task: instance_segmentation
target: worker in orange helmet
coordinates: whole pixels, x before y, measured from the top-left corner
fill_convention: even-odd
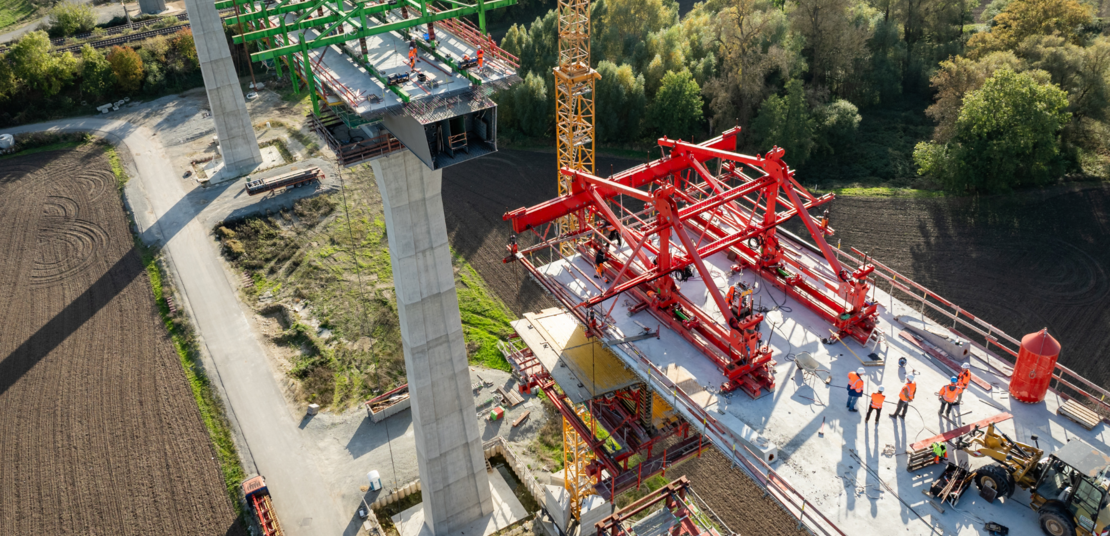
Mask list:
[[[903,419],[904,418],[910,402],[914,399],[916,392],[915,376],[911,374],[907,375],[906,382],[899,393],[899,400],[894,413],[890,415],[892,419],[896,417]]]
[[[967,388],[971,381],[970,363],[966,362],[962,364],[961,371],[957,377],[957,383],[960,388],[960,395],[957,404],[961,403],[963,393]]]
[[[958,384],[958,378],[954,376],[951,379],[949,384],[942,387],[938,394],[941,400],[941,407],[938,411],[938,415],[943,414],[948,417],[953,407],[958,405],[959,396],[962,391]]]
[[[477,50],[477,60],[479,69],[483,68],[484,58],[484,53],[483,48],[479,46]]]
[[[610,283],[607,277],[604,273],[604,265],[608,260],[606,252],[607,247],[603,244],[598,246],[595,258],[595,264],[597,273],[594,277],[595,279],[603,277],[606,283]]]
[[[864,382],[862,377],[865,371],[861,366],[857,371],[849,372],[848,377],[848,398],[847,407],[850,412],[858,412],[855,406],[859,398],[863,396]]]
[[[876,425],[878,425],[880,419],[882,407],[885,400],[884,390],[884,386],[879,386],[877,392],[871,394],[871,403],[868,409],[868,411],[865,417],[865,422],[869,421],[870,416],[873,410],[876,415]]]

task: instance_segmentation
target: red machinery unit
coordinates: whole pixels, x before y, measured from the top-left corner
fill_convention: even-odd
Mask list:
[[[662,159],[619,173],[607,179],[565,168],[560,172],[572,178],[571,193],[547,202],[506,213],[515,233],[532,230],[541,243],[521,250],[514,235],[506,262],[519,261],[594,334],[602,332],[608,312],[599,307],[605,301],[624,293],[637,301],[631,312],[645,309],[697,347],[719,367],[727,378],[721,390],[743,389],[754,397],[774,387],[770,347],[761,341],[759,326],[764,316],[758,311],[729,303],[715,284],[706,286],[724,322],[700,309],[679,292],[674,278],[687,279],[696,271],[705,283],[713,280],[703,260],[721,251],[806,305],[834,325],[838,336],[850,336],[865,344],[875,327],[876,305],[868,300],[870,264],[851,271],[842,266],[824,238],[830,232],[827,219],[818,223],[807,211],[833,199],[832,193],[816,198],[799,185],[782,159],[785,151],[776,147],[762,157],[734,153],[739,126],[700,145],[660,138],[659,145],[671,152]],[[614,282],[604,289],[582,274],[599,292],[583,300],[537,270],[530,257],[543,250],[557,251],[571,241],[583,257],[593,259],[598,249],[615,252],[605,261],[603,273]],[[800,217],[831,269],[829,275],[809,269],[776,236],[776,227],[794,216]],[[579,228],[562,236],[549,237],[539,230],[570,214]],[[718,174],[709,173],[706,163],[717,161]],[[629,207],[642,204],[643,211]]]
[[[1025,335],[1022,339],[1016,362],[1013,371],[1009,388],[1012,397],[1022,402],[1029,403],[1038,403],[1044,400],[1054,372],[1061,347],[1057,340],[1047,333],[1047,328],[1038,332]]]
[[[243,482],[242,487],[249,506],[254,512],[257,520],[265,536],[282,536],[283,532],[274,512],[269,491],[262,476],[256,476]]]

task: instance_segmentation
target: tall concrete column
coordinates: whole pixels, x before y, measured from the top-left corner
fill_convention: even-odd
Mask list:
[[[139,5],[141,13],[148,14],[157,14],[166,10],[166,5],[165,0],[139,0]]]
[[[372,165],[383,202],[409,388],[422,493],[425,522],[435,536],[445,536],[492,512],[493,504],[476,417],[441,197],[442,170],[433,171],[407,150],[389,157],[373,161]]]
[[[231,57],[222,22],[212,0],[185,0],[208,98],[215,124],[226,172],[236,176],[250,172],[262,162],[261,154]]]

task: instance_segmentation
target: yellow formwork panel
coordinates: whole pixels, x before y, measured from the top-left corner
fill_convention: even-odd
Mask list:
[[[621,362],[613,353],[597,340],[592,340],[588,338],[584,327],[568,314],[559,314],[549,316],[537,317],[534,321],[540,324],[547,340],[553,350],[561,355],[562,362],[566,364],[590,394],[592,398],[641,383],[640,379]]]
[[[661,428],[670,422],[677,420],[673,407],[663,398],[653,391],[652,394],[652,426],[656,428]]]

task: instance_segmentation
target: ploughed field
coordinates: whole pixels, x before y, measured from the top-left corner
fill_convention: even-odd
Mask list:
[[[151,284],[131,236],[110,165],[101,145],[91,144],[67,151],[51,151],[0,161],[0,300],[0,465],[0,534],[38,535],[71,534],[126,535],[239,533],[239,525],[204,425],[179,360],[156,309]]]
[[[855,247],[1020,340],[1023,335],[1045,328],[1061,342],[1060,363],[1107,389],[1110,385],[1110,286],[1110,185],[1081,185],[987,197],[899,198],[844,197],[831,202],[831,224],[844,244]],[[907,296],[897,296],[909,305]]]

